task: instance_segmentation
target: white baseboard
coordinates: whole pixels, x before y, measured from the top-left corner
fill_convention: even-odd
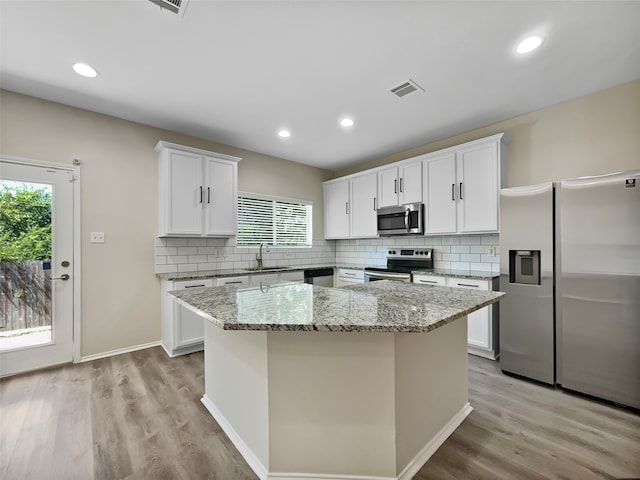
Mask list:
[[[471,354],[492,360],[497,360],[498,356],[493,352],[495,351],[483,349],[479,347],[475,347],[470,345],[468,345],[468,353]]]
[[[224,416],[207,396],[203,395],[201,401],[205,407],[213,417],[235,446],[253,471],[258,476],[260,480],[270,480],[268,470],[256,456],[237,433]]]
[[[109,357],[122,354],[128,353],[153,347],[160,346],[161,344],[160,341],[151,342],[121,349],[114,350],[97,354],[81,357],[78,363],[86,362]]]
[[[204,395],[201,400],[203,404],[227,435],[260,480],[411,480],[420,469],[474,409],[467,403],[408,464],[398,477],[365,476],[359,475],[322,474],[302,473],[288,473],[270,472],[254,454],[208,397]]]
[[[397,480],[411,480],[428,460],[466,418],[474,409],[467,403],[436,435],[408,464],[397,478]]]

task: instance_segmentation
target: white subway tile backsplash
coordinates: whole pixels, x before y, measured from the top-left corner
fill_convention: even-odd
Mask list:
[[[167,264],[184,264],[188,263],[188,256],[177,256],[173,255],[175,256],[167,256]]]
[[[166,246],[175,247],[181,247],[189,245],[188,244],[188,240],[190,239],[184,238],[167,238],[166,240],[165,238],[166,244]]]
[[[475,235],[471,236],[445,236],[427,237],[419,236],[331,241],[314,239],[312,248],[272,248],[269,253],[263,252],[265,265],[303,265],[344,263],[369,266],[385,264],[388,250],[406,247],[417,248],[422,247],[434,249],[434,267],[439,268],[453,268],[461,270],[499,271],[499,256],[488,256],[489,245],[498,249],[499,235]],[[200,271],[248,268],[256,266],[257,247],[237,247],[235,239],[209,239],[159,238],[154,240],[157,273],[171,273],[186,271]]]

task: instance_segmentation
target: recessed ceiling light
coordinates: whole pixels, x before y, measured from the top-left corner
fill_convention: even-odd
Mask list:
[[[345,118],[341,120],[340,124],[344,127],[350,127],[354,125],[354,121],[352,119],[348,118]]]
[[[283,129],[278,132],[278,135],[283,138],[287,138],[291,136],[291,134],[288,130],[284,129]]]
[[[72,67],[75,72],[80,75],[86,77],[92,78],[97,76],[97,71],[90,66],[86,64],[82,63],[75,63]]]
[[[542,38],[537,36],[532,36],[523,40],[518,46],[516,50],[518,54],[523,54],[528,53],[534,50],[539,47],[542,43]]]

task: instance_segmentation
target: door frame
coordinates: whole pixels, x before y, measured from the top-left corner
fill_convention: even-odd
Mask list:
[[[81,251],[81,190],[80,186],[81,180],[80,160],[74,157],[74,164],[37,160],[20,157],[0,155],[0,159],[6,162],[22,165],[32,166],[44,168],[53,168],[67,171],[72,173],[74,177],[73,188],[73,254],[74,258],[72,263],[73,276],[74,280],[73,287],[73,363],[77,363],[81,361]]]

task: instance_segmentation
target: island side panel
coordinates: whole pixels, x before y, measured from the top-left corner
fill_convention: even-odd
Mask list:
[[[269,363],[270,471],[280,473],[319,474],[341,476],[348,475],[395,478],[394,338],[392,333],[348,332],[269,332],[268,337]]]
[[[223,330],[208,321],[204,321],[205,327],[205,390],[204,403],[254,470],[265,472],[269,470],[268,398],[267,333],[257,331],[233,331]],[[244,445],[238,444],[238,438]],[[229,426],[234,430],[228,432]],[[254,464],[256,459],[260,465]],[[216,409],[212,412],[211,405]]]
[[[467,318],[463,317],[428,333],[410,333],[396,334],[395,354],[397,450],[397,476],[401,473],[411,461],[416,462],[415,468],[421,467],[434,452],[471,411],[468,403]]]

